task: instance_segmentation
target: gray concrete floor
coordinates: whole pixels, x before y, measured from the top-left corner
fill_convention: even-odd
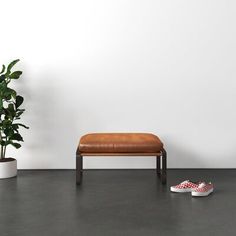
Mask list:
[[[83,185],[75,186],[75,172],[71,170],[46,170],[44,171],[18,171],[18,178],[0,180],[0,236],[39,236],[43,235],[58,236],[62,235],[75,236],[115,236],[172,235],[222,235],[236,235],[236,190],[235,186],[236,178],[236,170],[168,170],[168,185],[164,188],[156,178],[154,170],[92,170],[84,172]],[[215,185],[215,191],[211,196],[204,198],[192,198],[190,194],[175,194],[169,192],[169,186],[186,179],[213,181]]]

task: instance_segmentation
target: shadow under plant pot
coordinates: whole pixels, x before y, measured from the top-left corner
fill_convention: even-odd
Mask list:
[[[13,158],[5,158],[1,160],[0,161],[0,179],[7,178],[15,177],[17,174],[17,160]]]

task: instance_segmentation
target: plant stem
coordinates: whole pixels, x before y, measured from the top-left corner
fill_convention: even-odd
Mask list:
[[[3,151],[3,158],[5,158],[6,152],[6,148],[7,146],[5,144]]]
[[[1,152],[0,159],[1,159],[5,158],[3,156],[3,146],[1,144]],[[2,136],[0,132],[0,141],[2,141]]]
[[[3,159],[4,158],[3,153],[3,148],[4,148],[1,144],[1,155],[0,159]]]

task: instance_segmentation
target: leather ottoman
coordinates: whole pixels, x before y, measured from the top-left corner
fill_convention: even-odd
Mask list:
[[[167,155],[165,150],[161,141],[156,135],[148,133],[90,133],[92,134],[87,134],[81,137],[76,153],[76,183],[79,184],[81,183],[83,171],[83,156],[156,156],[156,168],[157,176],[161,179],[162,184],[166,184]]]

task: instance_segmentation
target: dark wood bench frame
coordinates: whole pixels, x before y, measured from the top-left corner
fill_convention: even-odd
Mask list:
[[[166,184],[167,178],[167,153],[164,148],[158,153],[81,153],[77,151],[76,156],[76,183],[77,185],[81,184],[83,175],[83,156],[156,156],[156,172],[158,177],[161,181],[162,184]]]

